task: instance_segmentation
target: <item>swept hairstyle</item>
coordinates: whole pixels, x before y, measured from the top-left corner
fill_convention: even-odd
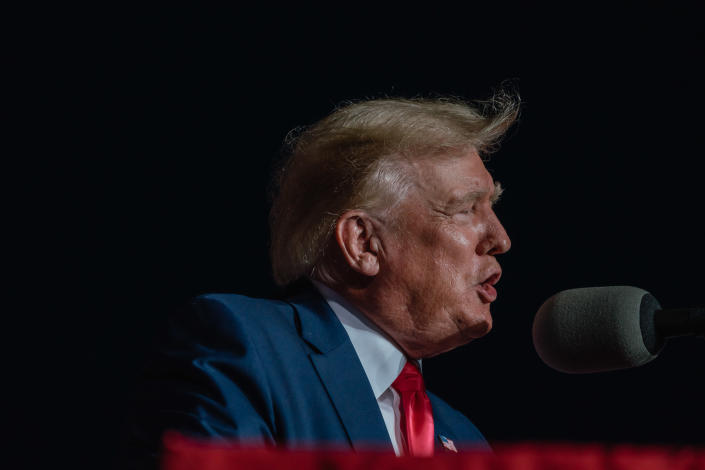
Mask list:
[[[454,98],[388,98],[345,103],[323,119],[309,127],[293,130],[286,140],[286,158],[273,177],[274,196],[269,220],[271,233],[270,253],[274,279],[282,286],[305,276],[315,277],[316,268],[326,261],[325,249],[331,238],[338,218],[347,210],[362,209],[375,213],[388,215],[403,198],[414,182],[408,162],[422,158],[448,158],[474,147],[484,159],[495,150],[500,140],[517,118],[521,101],[515,92],[501,90],[485,101],[467,102]]]

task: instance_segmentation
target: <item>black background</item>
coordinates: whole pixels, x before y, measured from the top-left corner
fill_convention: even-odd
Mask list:
[[[24,110],[49,130],[39,138],[45,150],[26,159],[33,171],[31,196],[43,209],[40,215],[23,213],[36,227],[27,239],[50,254],[25,269],[34,275],[33,291],[57,293],[46,316],[32,315],[49,337],[61,325],[61,360],[48,364],[73,400],[69,415],[88,417],[79,437],[97,453],[114,454],[127,410],[129,393],[154,335],[168,314],[194,294],[217,291],[262,296],[276,295],[267,254],[267,183],[287,131],[320,119],[342,100],[368,97],[448,94],[482,99],[504,79],[514,80],[525,102],[520,122],[488,165],[507,190],[497,210],[514,244],[502,260],[504,274],[493,310],[496,325],[488,336],[424,364],[430,387],[470,417],[491,441],[554,441],[705,444],[704,340],[674,340],[654,362],[633,370],[581,376],[560,374],[543,365],[533,350],[530,333],[534,312],[549,295],[566,288],[601,285],[635,285],[651,291],[665,307],[705,305],[703,269],[705,262],[702,179],[705,40],[701,12],[690,7],[633,2],[601,8],[587,6],[537,7],[500,5],[494,10],[429,6],[398,9],[272,7],[257,9],[158,8],[43,11],[33,29],[21,36],[37,53],[24,58],[38,69],[26,79],[34,97]]]

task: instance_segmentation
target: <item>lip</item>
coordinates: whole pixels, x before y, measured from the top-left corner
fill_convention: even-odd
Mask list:
[[[496,290],[491,284],[484,283],[477,286],[477,290],[480,297],[484,303],[490,303],[496,300],[498,295]]]
[[[489,277],[479,284],[477,286],[477,290],[480,297],[484,303],[490,303],[496,300],[498,295],[496,290],[494,286],[499,280],[501,276],[501,271],[494,271]]]

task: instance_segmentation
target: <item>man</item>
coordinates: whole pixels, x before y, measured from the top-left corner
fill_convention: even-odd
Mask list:
[[[487,334],[493,325],[489,307],[498,295],[494,287],[502,272],[495,256],[508,251],[511,242],[491,207],[502,192],[484,166],[481,155],[489,152],[515,120],[519,102],[506,93],[475,107],[452,100],[374,100],[348,104],[290,139],[291,154],[277,176],[278,188],[270,216],[272,236],[271,254],[274,279],[282,285],[308,279],[300,295],[282,302],[224,294],[200,296],[188,311],[177,317],[146,378],[137,405],[132,448],[137,458],[157,455],[159,439],[164,430],[173,429],[189,435],[223,437],[249,444],[389,449],[401,454],[428,456],[447,449],[488,448],[485,440],[471,422],[423,387],[420,359],[445,352]]]

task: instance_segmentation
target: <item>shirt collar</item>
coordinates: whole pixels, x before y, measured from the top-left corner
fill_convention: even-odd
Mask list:
[[[314,285],[324,298],[340,321],[347,333],[369,381],[376,400],[392,385],[407,362],[405,355],[361,312],[331,288],[313,279]]]

